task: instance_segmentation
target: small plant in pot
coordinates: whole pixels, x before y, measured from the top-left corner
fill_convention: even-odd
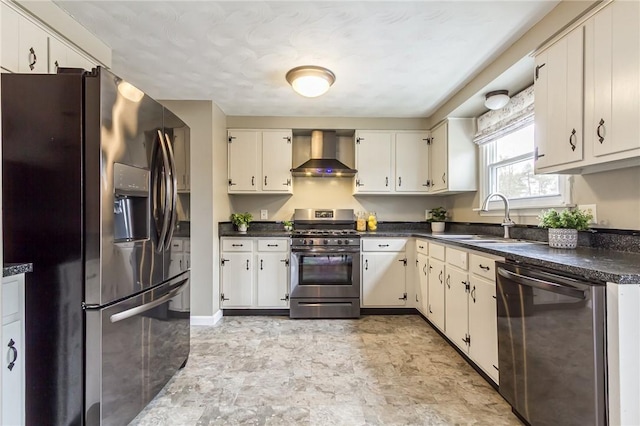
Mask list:
[[[445,223],[447,215],[447,210],[443,207],[440,206],[430,210],[429,213],[430,217],[428,220],[431,224],[432,233],[439,233],[444,232],[445,228]]]
[[[577,248],[578,231],[587,230],[590,222],[593,217],[590,213],[579,209],[568,209],[558,213],[555,209],[550,209],[542,212],[539,216],[539,227],[548,228],[549,232],[548,238],[550,247],[556,248],[573,249]]]
[[[283,221],[283,223],[285,231],[287,231],[291,232],[293,229],[293,222],[291,221]]]
[[[244,213],[233,213],[231,216],[231,220],[232,222],[240,233],[246,233],[248,228],[249,224],[253,218],[252,214],[246,212]]]

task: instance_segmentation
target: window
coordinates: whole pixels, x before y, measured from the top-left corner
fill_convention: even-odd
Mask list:
[[[511,209],[532,209],[528,211],[521,211],[519,215],[537,215],[540,208],[565,207],[570,203],[569,177],[557,175],[534,175],[534,87],[530,86],[514,96],[504,108],[487,112],[477,119],[478,131],[473,141],[479,145],[480,159],[480,204],[493,192],[503,193],[509,200]],[[489,203],[489,210],[503,210],[502,200],[497,199]]]

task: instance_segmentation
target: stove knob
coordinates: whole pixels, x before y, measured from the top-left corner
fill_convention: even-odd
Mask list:
[[[342,244],[342,240],[338,240],[337,242],[340,246]]]
[[[302,244],[305,245],[307,244],[307,240],[305,238],[303,241],[302,239]]]
[[[324,239],[323,243],[326,245],[330,242],[329,241],[328,239]]]
[[[310,239],[312,240],[309,240],[308,244],[311,245],[313,245],[314,241],[315,240]]]
[[[344,244],[347,245],[350,243],[349,240],[344,240]]]

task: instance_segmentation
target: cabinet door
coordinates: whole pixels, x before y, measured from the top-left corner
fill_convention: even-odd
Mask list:
[[[427,316],[434,325],[438,327],[441,331],[445,331],[445,294],[444,285],[445,275],[444,277],[445,269],[444,262],[429,257],[428,276],[428,314]]]
[[[188,149],[188,141],[185,128],[173,128],[173,142],[174,158],[176,165],[176,171],[178,187],[178,191],[188,191],[189,189],[187,177],[188,173],[187,166],[189,164]]]
[[[258,180],[260,177],[258,170],[258,149],[261,137],[261,133],[256,131],[245,130],[236,130],[228,132],[228,192],[232,193],[237,192],[254,192],[258,190]]]
[[[64,43],[53,37],[49,37],[49,58],[48,56],[49,63],[48,68],[50,73],[54,74],[57,73],[57,69],[60,67],[68,67],[68,52],[70,49]]]
[[[447,183],[448,178],[447,173],[448,152],[447,148],[448,142],[448,123],[444,122],[433,130],[431,134],[430,157],[431,192],[446,190],[448,186]]]
[[[251,307],[253,303],[253,254],[249,252],[247,253],[222,253],[222,264],[221,271],[222,277],[221,281],[223,298],[222,303],[223,308],[236,307]]]
[[[472,275],[470,279],[471,289],[469,300],[469,334],[471,338],[469,349],[469,355],[497,384],[499,379],[498,364],[497,325],[496,300],[496,286],[494,282],[480,278]]]
[[[395,153],[395,190],[398,192],[428,192],[429,168],[429,146],[427,142],[428,133],[424,132],[407,133],[401,132],[396,134]]]
[[[445,332],[447,336],[453,342],[464,352],[468,352],[467,338],[468,330],[468,296],[467,298],[468,275],[465,271],[461,271],[456,268],[446,265],[445,293]]]
[[[593,121],[589,123],[587,131],[593,132],[593,149],[595,157],[640,148],[640,77],[640,3],[633,1],[615,1],[593,16],[593,58],[592,62],[594,79],[593,83],[594,105]]]
[[[46,74],[48,71],[48,56],[47,52],[48,38],[46,32],[25,18],[21,18],[19,25],[19,72],[24,73],[31,73]]]
[[[2,425],[20,425],[24,424],[24,399],[25,395],[24,384],[24,350],[22,330],[22,321],[18,320],[2,326]],[[10,370],[9,367],[11,362],[15,362]],[[10,345],[12,340],[14,345]]]
[[[257,257],[258,261],[257,266],[258,270],[257,279],[257,307],[279,307],[286,308],[288,304],[288,270],[287,263],[288,257],[286,253],[260,253]]]
[[[356,192],[360,193],[375,192],[390,192],[392,187],[392,181],[393,177],[391,172],[392,134],[389,132],[358,132],[356,139],[356,168],[358,171],[356,178]]]
[[[185,270],[184,263],[183,252],[173,252],[170,254],[169,275],[173,276],[177,275]]]
[[[16,12],[3,3],[0,3],[1,25],[1,66],[6,70],[13,72],[19,72],[19,27],[20,17],[17,12]]]
[[[535,87],[535,127],[535,144],[537,151],[536,169],[578,161],[583,158],[583,79],[584,49],[584,27],[581,26],[557,42],[536,58]]]
[[[262,134],[262,181],[261,183],[263,192],[291,192],[292,188],[291,170],[292,166],[292,135],[291,131],[264,131]]]
[[[362,303],[364,307],[389,306],[406,306],[406,260],[405,253],[385,253],[369,253],[363,254],[362,269]]]
[[[423,315],[428,316],[428,275],[429,261],[428,256],[422,253],[417,253],[417,278],[418,276],[417,285],[417,292],[418,296],[417,307]]]
[[[86,58],[82,55],[74,50],[73,48],[69,48],[67,52],[67,67],[80,68],[89,71],[97,65],[92,61]]]

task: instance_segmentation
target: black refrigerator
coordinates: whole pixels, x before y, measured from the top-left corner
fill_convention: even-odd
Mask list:
[[[187,126],[175,115],[134,86],[100,67],[88,72],[77,69],[60,69],[56,75],[2,74],[2,174],[4,262],[33,262],[34,268],[25,287],[26,424],[34,425],[124,425],[133,419],[187,361],[189,350],[189,313],[183,303],[175,303],[190,286],[190,270],[177,273],[170,264],[173,233],[177,226],[177,185],[173,146],[173,133]]]

